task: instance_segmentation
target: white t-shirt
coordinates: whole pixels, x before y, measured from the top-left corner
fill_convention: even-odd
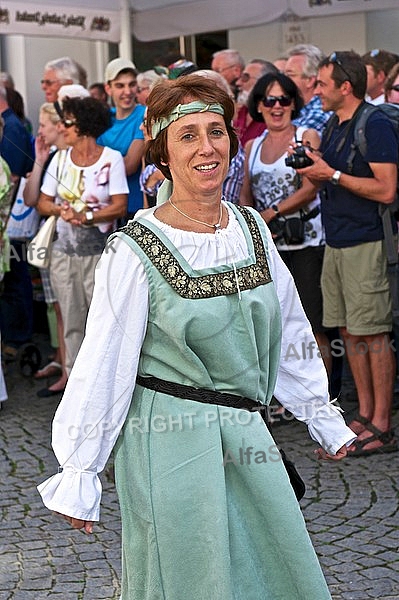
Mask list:
[[[48,166],[40,192],[55,198],[56,205],[68,201],[77,212],[88,209],[93,211],[100,210],[109,204],[111,196],[119,194],[128,194],[125,168],[122,156],[119,152],[108,147],[104,147],[101,155],[97,162],[87,167],[81,167],[74,164],[71,158],[71,147],[66,151],[58,151]],[[82,256],[92,255],[101,253],[104,247],[106,239],[114,228],[114,222],[102,223],[94,227],[74,226],[58,218],[57,225],[57,238],[54,243],[54,249],[70,255],[75,254]]]

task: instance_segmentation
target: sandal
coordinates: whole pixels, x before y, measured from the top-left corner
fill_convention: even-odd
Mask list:
[[[367,418],[363,416],[358,413],[356,413],[352,419],[348,426],[356,435],[358,435],[364,432],[368,428],[371,423]],[[354,427],[350,426],[355,422],[359,423],[363,426],[361,430],[359,427]]]
[[[357,439],[351,444],[356,448],[352,451],[348,449],[347,456],[367,456],[372,454],[387,453],[398,451],[397,441],[394,435],[393,429],[383,432],[370,423],[367,427],[367,431],[370,431],[373,435],[361,440]],[[370,449],[366,449],[363,447],[374,441],[379,441],[382,445]]]
[[[51,361],[51,362],[41,369],[37,371],[34,375],[35,380],[36,379],[41,379],[51,377],[57,375],[61,372],[62,372],[62,365],[59,363],[55,361]]]

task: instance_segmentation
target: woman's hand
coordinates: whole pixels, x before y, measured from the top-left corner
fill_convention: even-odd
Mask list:
[[[55,512],[55,513],[63,518],[71,524],[72,528],[77,529],[84,529],[84,533],[91,534],[93,531],[93,521],[86,521],[65,515],[61,513]]]
[[[39,162],[40,166],[43,166],[45,162],[48,158],[50,153],[50,146],[45,142],[43,137],[39,134],[35,139],[35,159]]]
[[[347,455],[347,449],[346,445],[343,445],[336,453],[335,455],[331,455],[324,450],[323,448],[319,448],[314,451],[317,456],[318,460],[333,460],[335,461],[340,460],[346,457]]]
[[[60,217],[65,221],[69,223],[74,226],[81,226],[83,223],[83,217],[84,213],[75,211],[72,207],[68,202],[64,202],[61,208]]]

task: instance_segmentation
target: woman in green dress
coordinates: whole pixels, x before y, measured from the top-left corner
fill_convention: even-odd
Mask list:
[[[220,192],[232,156],[237,150],[237,139],[231,125],[234,107],[226,93],[196,74],[157,84],[149,96],[147,126],[152,138],[148,147],[149,157],[166,176],[158,206],[142,211],[110,240],[96,270],[96,283],[84,340],[53,424],[53,444],[60,467],[59,472],[38,487],[46,506],[62,515],[73,527],[91,533],[99,515],[101,488],[99,477],[113,448],[115,452],[115,472],[122,519],[122,600],[327,600],[331,598],[277,448],[256,408],[268,404],[273,394],[299,419],[307,423],[311,437],[320,444],[319,458],[342,459],[355,436],[346,426],[338,410],[329,402],[327,378],[321,359],[303,360],[289,348],[315,342],[290,275],[279,257],[266,226],[255,211],[225,203]]]

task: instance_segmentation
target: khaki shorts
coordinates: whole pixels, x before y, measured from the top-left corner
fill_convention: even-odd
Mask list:
[[[392,312],[391,299],[387,274],[387,261],[383,241],[377,241],[360,244],[353,247],[341,248],[333,248],[326,245],[321,280],[323,299],[323,326],[328,327],[345,327],[350,335],[372,335],[392,331]]]

